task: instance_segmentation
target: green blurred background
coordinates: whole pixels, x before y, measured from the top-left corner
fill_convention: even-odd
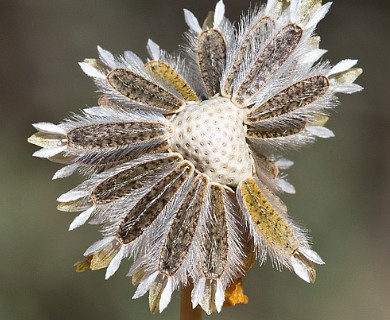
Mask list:
[[[96,57],[97,44],[117,54],[129,49],[146,58],[146,39],[151,38],[169,51],[176,50],[178,43],[182,43],[182,32],[186,30],[182,12],[183,7],[190,9],[201,19],[214,7],[215,1],[166,0],[162,1],[140,0],[90,0],[86,1],[0,0],[0,63],[1,67],[0,104],[1,108],[0,207],[0,320],[38,319],[42,320],[67,319],[177,319],[179,296],[176,292],[168,309],[160,315],[149,315],[147,297],[131,301],[134,288],[125,274],[130,264],[125,262],[115,276],[108,281],[104,281],[104,271],[75,273],[73,263],[81,258],[85,249],[100,237],[95,227],[87,226],[72,232],[66,231],[74,215],[56,211],[56,197],[79,183],[80,178],[76,176],[61,181],[51,181],[51,176],[60,166],[30,156],[37,148],[26,143],[26,138],[34,132],[31,123],[42,121],[58,122],[71,113],[96,103],[95,86],[79,69],[77,62],[87,57]],[[251,270],[245,279],[245,287],[250,299],[249,305],[226,309],[219,315],[203,318],[216,319],[255,319],[264,320],[291,319],[342,320],[390,319],[390,254],[389,227],[390,169],[389,136],[390,66],[389,59],[390,1],[336,0],[328,16],[320,23],[321,47],[330,50],[325,56],[334,64],[343,58],[358,58],[364,73],[357,82],[365,87],[365,91],[349,96],[339,96],[342,104],[333,114],[328,125],[336,134],[336,138],[321,141],[299,152],[290,152],[287,156],[296,163],[289,173],[290,181],[296,186],[297,195],[283,197],[290,209],[291,215],[311,229],[315,248],[328,264],[319,267],[316,285],[308,285],[286,270],[281,273],[273,269],[270,262]],[[248,0],[225,0],[228,18],[235,20],[250,5]]]

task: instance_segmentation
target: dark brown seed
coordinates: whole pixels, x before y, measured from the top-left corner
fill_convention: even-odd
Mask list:
[[[187,255],[195,233],[200,213],[204,203],[207,192],[207,178],[203,175],[198,175],[194,181],[182,202],[178,211],[175,216],[161,252],[159,264],[160,271],[169,275],[173,275],[179,268]]]
[[[154,221],[162,211],[164,208],[175,196],[184,183],[190,178],[194,170],[192,165],[188,161],[183,161],[174,169],[154,185],[150,191],[142,198],[136,204],[126,215],[124,219],[118,228],[117,237],[120,242],[127,244],[138,238]]]
[[[227,97],[231,97],[232,85],[238,74],[242,65],[242,60],[247,58],[248,54],[254,51],[253,44],[256,43],[260,43],[264,40],[263,38],[266,30],[273,26],[273,20],[268,17],[263,17],[252,25],[250,29],[245,33],[243,41],[234,53],[234,57],[231,64],[224,83],[222,90],[222,94]]]
[[[306,106],[323,96],[329,90],[329,82],[326,76],[314,76],[316,77],[307,78],[292,85],[280,92],[267,101],[251,110],[247,116],[247,123],[251,124],[259,122],[263,120],[280,116]]]
[[[156,143],[161,142],[161,140],[166,138],[169,129],[164,123],[150,122],[119,122],[115,123],[97,124],[79,127],[72,130],[68,134],[68,147],[84,151],[104,151],[104,149],[121,148],[129,147],[130,145],[157,140]]]
[[[275,36],[268,44],[259,55],[254,64],[242,81],[236,92],[233,93],[233,101],[238,104],[241,105],[245,104],[248,100],[261,90],[271,78],[280,68],[285,62],[298,45],[302,35],[302,30],[297,24],[289,24],[278,32]]]
[[[226,45],[223,37],[220,32],[214,29],[210,29],[202,32],[199,36],[197,49],[199,66],[202,79],[209,97],[213,96],[220,91],[220,81],[226,61]]]
[[[183,101],[158,85],[153,83],[139,75],[132,72],[129,70],[120,68],[112,70],[107,76],[107,79],[110,85],[118,92],[129,99],[146,106],[149,106],[159,110],[164,114],[177,112],[183,104]]]
[[[206,222],[206,233],[204,236],[204,259],[202,262],[202,271],[205,277],[209,279],[215,279],[224,273],[227,262],[228,247],[227,236],[226,210],[224,193],[222,185],[212,184],[210,190],[211,193],[210,197],[211,207],[210,218]]]
[[[168,141],[163,141],[162,143],[152,146],[153,147],[144,148],[140,151],[133,150],[129,153],[115,155],[115,157],[107,157],[103,158],[99,157],[99,153],[80,159],[81,163],[92,167],[92,171],[97,172],[95,173],[100,173],[111,168],[124,163],[135,159],[140,157],[141,153],[144,154],[148,154],[163,153],[168,149],[170,145]]]
[[[181,162],[181,157],[174,155],[165,158],[153,160],[136,165],[126,170],[120,172],[108,178],[95,187],[91,195],[91,200],[97,205],[103,205],[130,194],[135,190],[143,187],[150,183],[150,178],[162,171],[168,166],[176,162]]]
[[[274,125],[273,127],[269,126],[262,126],[252,127],[248,128],[247,135],[246,133],[247,138],[252,139],[264,139],[284,137],[291,135],[297,134],[302,131],[305,127],[307,121],[294,119],[288,122],[290,123]]]

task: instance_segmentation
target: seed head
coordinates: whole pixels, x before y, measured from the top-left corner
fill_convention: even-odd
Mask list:
[[[169,303],[173,292],[177,287],[192,285],[192,306],[200,305],[207,313],[220,312],[223,305],[248,302],[242,290],[241,278],[251,267],[256,258],[262,264],[269,255],[277,267],[290,269],[306,282],[313,283],[316,275],[315,265],[325,263],[311,247],[306,231],[293,221],[278,194],[296,191],[281,172],[291,167],[292,162],[281,157],[284,150],[298,148],[319,138],[333,137],[333,133],[325,127],[329,110],[337,104],[336,93],[352,93],[363,89],[353,82],[363,72],[354,66],[357,60],[343,60],[333,67],[326,61],[318,61],[326,51],[319,48],[319,37],[314,35],[316,25],[327,13],[331,3],[321,4],[320,0],[268,0],[267,4],[251,10],[234,26],[224,15],[225,10],[222,0],[217,3],[214,14],[208,17],[202,27],[191,11],[183,10],[189,29],[186,35],[188,42],[181,54],[168,54],[150,39],[146,45],[151,58],[144,62],[130,50],[117,57],[98,46],[99,59],[88,59],[80,63],[82,70],[93,79],[102,94],[97,105],[57,125],[45,122],[34,124],[37,131],[28,141],[43,148],[33,155],[66,165],[54,174],[55,179],[69,176],[77,171],[85,176],[84,182],[58,198],[58,210],[70,212],[81,212],[69,226],[72,230],[87,222],[101,226],[102,238],[87,249],[85,262],[77,263],[77,270],[107,268],[106,279],[114,274],[123,259],[131,259],[133,263],[128,274],[138,286],[133,298],[137,298],[149,291],[150,311],[162,311]]]

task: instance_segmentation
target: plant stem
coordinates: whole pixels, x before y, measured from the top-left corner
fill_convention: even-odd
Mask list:
[[[202,311],[200,307],[198,306],[194,309],[192,308],[191,297],[191,292],[193,287],[192,285],[188,285],[188,286],[182,288],[181,291],[181,297],[180,316],[180,320],[201,320],[202,316]]]

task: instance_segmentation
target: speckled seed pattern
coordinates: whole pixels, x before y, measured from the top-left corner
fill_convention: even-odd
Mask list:
[[[171,139],[171,149],[183,155],[184,158],[192,162],[198,171],[207,175],[211,181],[231,186],[237,186],[240,180],[248,176],[252,176],[252,170],[253,162],[249,152],[249,148],[245,139],[245,126],[243,126],[244,111],[236,107],[228,98],[217,97],[200,103],[193,104],[189,104],[186,109],[176,116],[176,118],[172,121],[174,126],[174,133]]]
[[[130,153],[120,153],[113,157],[103,158],[99,158],[98,155],[84,158],[80,158],[80,162],[86,165],[90,166],[94,169],[96,173],[100,173],[104,171],[127,162],[135,159],[140,156],[140,151],[131,150],[133,151]],[[142,154],[148,154],[161,153],[166,151],[170,146],[168,141],[164,141],[156,146],[146,147],[141,149]]]
[[[242,67],[241,61],[247,58],[254,49],[254,43],[261,43],[265,40],[263,38],[266,33],[265,31],[270,28],[274,24],[273,20],[268,17],[264,17],[258,21],[248,30],[239,46],[235,52],[233,60],[231,64],[224,83],[222,90],[222,94],[227,97],[231,97],[231,91],[232,85],[237,77],[239,70],[240,72]]]
[[[108,83],[118,92],[131,100],[135,101],[144,105],[153,107],[164,113],[172,113],[177,111],[183,104],[183,103],[180,99],[158,85],[131,71],[126,69],[119,68],[111,71],[107,76]]]
[[[329,90],[329,80],[324,76],[314,76],[295,83],[277,94],[267,101],[250,111],[247,116],[247,123],[255,123],[263,120],[280,116],[306,106],[323,96]]]
[[[285,137],[296,134],[300,133],[304,130],[306,125],[306,121],[297,119],[291,119],[288,123],[278,124],[271,127],[266,125],[262,126],[257,126],[254,128],[249,127],[247,133],[247,137],[251,139],[267,139]]]
[[[159,262],[159,270],[164,273],[172,276],[180,267],[187,255],[195,233],[201,211],[203,207],[207,193],[207,187],[208,179],[200,173],[194,180],[188,192],[184,198],[175,216],[171,225],[160,255]]]
[[[120,225],[117,233],[117,237],[120,242],[127,244],[135,240],[150,226],[165,207],[175,196],[184,183],[190,178],[193,173],[193,166],[187,161],[182,161],[179,165],[154,185],[150,191],[132,208],[129,211]]]
[[[236,92],[233,96],[233,101],[239,104],[243,104],[262,89],[270,79],[280,68],[296,48],[301,38],[303,30],[295,24],[289,24],[281,30],[275,36],[263,50],[258,57]]]
[[[97,205],[103,205],[125,196],[136,190],[148,185],[152,177],[162,171],[171,164],[180,162],[181,158],[175,155],[171,155],[166,158],[158,159],[142,163],[134,166],[129,169],[120,172],[105,180],[95,187],[91,195],[91,200]]]
[[[279,250],[283,250],[287,255],[294,253],[300,246],[299,240],[295,236],[293,231],[275,209],[271,205],[259,188],[253,178],[243,180],[239,187],[245,206],[247,209],[253,222],[262,238],[265,240],[268,245]]]
[[[155,140],[160,141],[166,137],[168,131],[168,127],[165,124],[156,122],[113,122],[115,123],[97,124],[79,127],[70,131],[67,136],[68,142],[68,146],[75,149],[89,151],[101,151],[105,149],[120,148],[127,148],[131,145],[141,143],[145,141],[149,142]]]
[[[222,185],[212,184],[210,188],[210,200],[211,204],[210,217],[206,221],[206,228],[207,232],[205,233],[203,246],[204,258],[202,262],[202,272],[207,279],[217,279],[225,270],[227,262],[228,248],[227,228],[224,192]]]
[[[217,30],[213,29],[203,31],[199,36],[197,45],[198,62],[203,82],[209,97],[212,97],[220,91],[220,80],[226,60],[226,46],[225,41],[221,33]]]

